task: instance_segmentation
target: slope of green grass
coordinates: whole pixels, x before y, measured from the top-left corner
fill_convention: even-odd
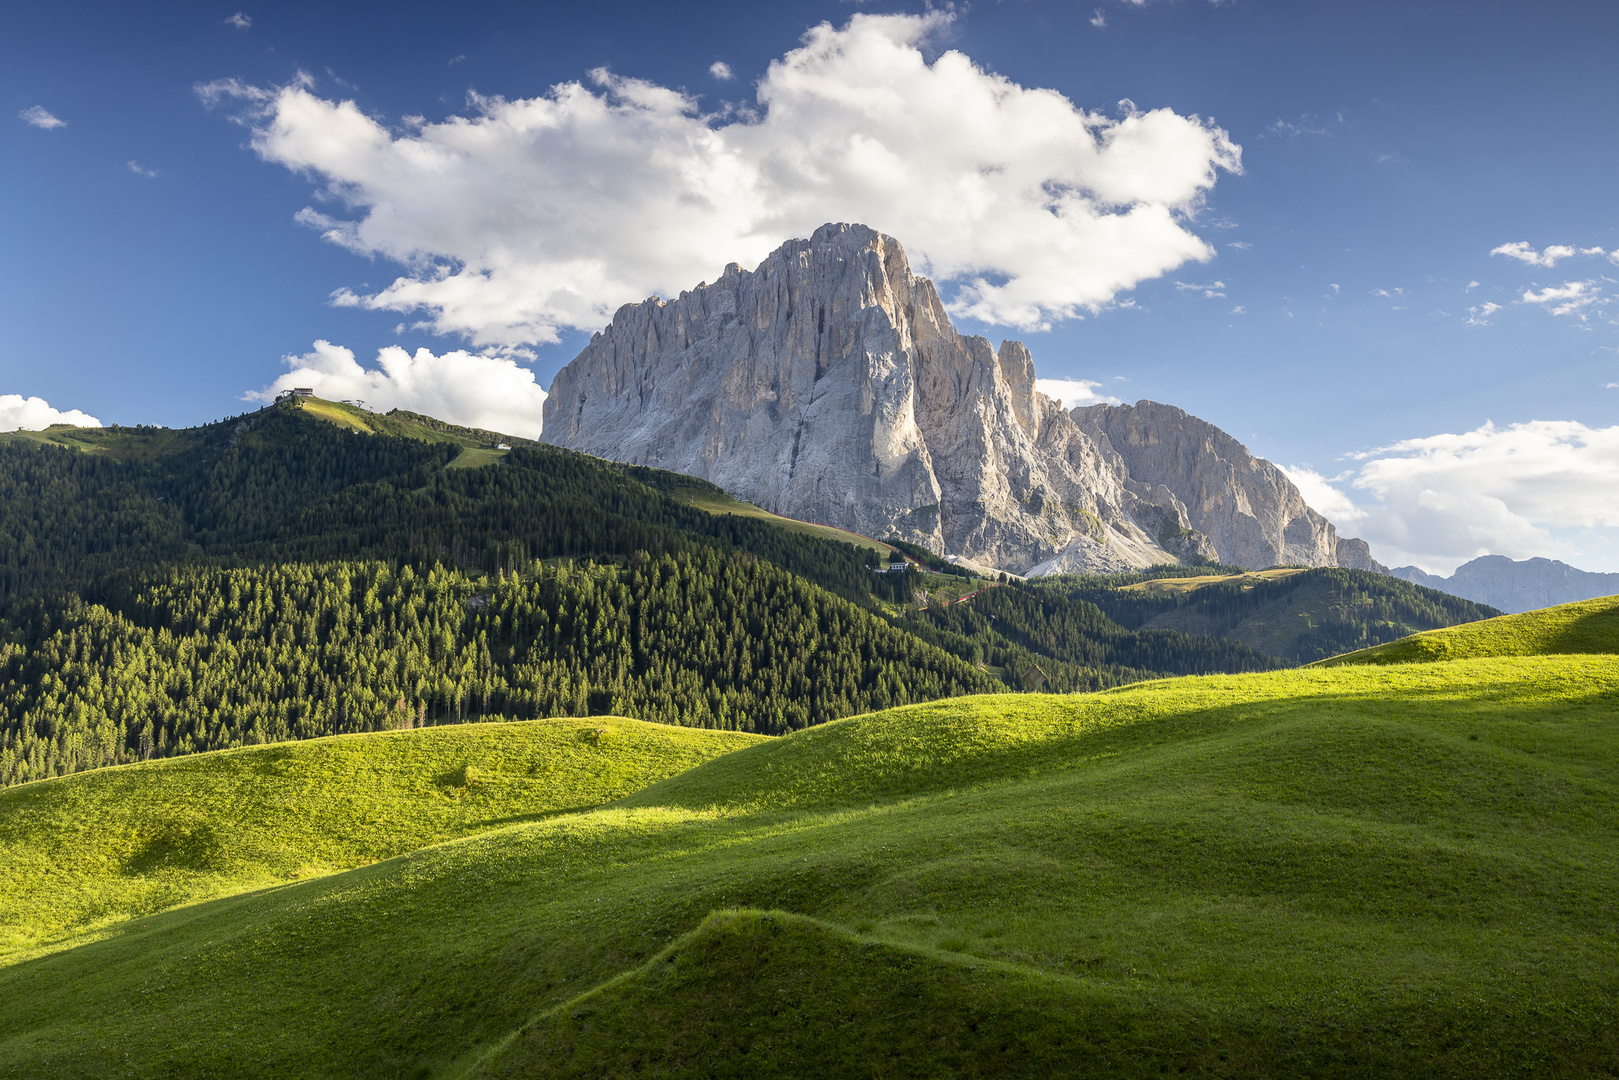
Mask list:
[[[1398,664],[1485,657],[1574,654],[1619,654],[1619,595],[1578,602],[1417,634],[1387,644],[1322,660],[1320,666]]]
[[[455,837],[598,805],[761,738],[737,733],[686,729],[617,718],[462,725],[292,742],[112,768],[0,790],[0,914],[0,955],[164,908],[367,864]]]
[[[347,872],[130,920],[77,947],[0,964],[0,1076],[307,1076],[871,1076],[998,1075],[1429,1076],[1610,1075],[1619,1061],[1619,720],[1619,656],[1544,656],[1178,679],[1080,697],[973,697],[844,720],[720,757],[603,808],[517,823]]]
[[[695,489],[675,493],[675,497],[690,506],[715,514],[733,514],[765,521],[789,531],[852,544],[887,556],[893,549],[889,545],[850,531],[830,526],[784,517],[733,497],[720,490]]]
[[[487,448],[468,447],[462,450],[460,454],[448,464],[447,468],[476,468],[498,463],[509,454],[509,450],[502,450]]]

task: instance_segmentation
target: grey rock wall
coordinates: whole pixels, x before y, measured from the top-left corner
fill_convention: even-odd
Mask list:
[[[1275,468],[1251,458],[1227,435],[1179,411],[1109,414],[1080,410],[1073,415],[1035,388],[1035,365],[1024,344],[957,334],[931,281],[914,275],[900,243],[863,225],[832,224],[782,246],[751,272],[732,263],[721,277],[673,298],[626,305],[556,377],[544,406],[544,440],[598,456],[697,475],[773,512],[880,537],[895,535],[938,552],[1023,573],[1124,570],[1183,559],[1334,565],[1338,541]],[[1173,453],[1144,452],[1168,441]]]

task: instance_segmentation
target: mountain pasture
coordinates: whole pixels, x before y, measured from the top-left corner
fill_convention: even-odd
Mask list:
[[[402,1076],[1125,1076],[1602,1075],[1619,1051],[1619,964],[1612,879],[1619,843],[1619,657],[1586,655],[1510,657],[1160,680],[1093,695],[987,695],[904,707],[747,744],[601,807],[521,819],[440,843],[424,828],[418,850],[378,863],[104,926],[88,940],[0,961],[0,1074]],[[139,765],[22,786],[15,794],[158,774]],[[425,733],[358,736],[343,745],[384,750]],[[498,738],[499,726],[478,726],[466,738]]]

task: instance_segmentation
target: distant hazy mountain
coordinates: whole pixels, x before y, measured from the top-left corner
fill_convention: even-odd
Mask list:
[[[1503,556],[1490,555],[1480,557],[1461,566],[1448,578],[1429,574],[1413,566],[1395,568],[1387,572],[1398,578],[1513,613],[1619,593],[1619,573],[1599,573],[1583,571],[1561,562],[1542,558],[1515,561]]]
[[[771,511],[879,537],[894,536],[942,553],[1028,574],[1126,570],[1182,560],[1216,559],[1259,568],[1279,563],[1378,569],[1362,543],[1341,539],[1279,470],[1253,457],[1227,434],[1177,409],[1156,405],[1068,411],[1036,388],[1033,361],[1025,345],[957,334],[932,283],[914,274],[898,241],[861,225],[825,225],[809,239],[788,241],[751,272],[732,264],[719,280],[670,298],[625,306],[557,376],[544,406],[544,441],[607,458],[697,475]]]

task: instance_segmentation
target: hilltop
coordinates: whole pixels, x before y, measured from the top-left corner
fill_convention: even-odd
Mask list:
[[[0,955],[26,952],[157,911],[362,866],[445,841],[605,803],[761,738],[740,733],[694,730],[610,717],[444,727],[326,738],[134,764],[0,790],[0,854],[10,871],[0,883]]]

